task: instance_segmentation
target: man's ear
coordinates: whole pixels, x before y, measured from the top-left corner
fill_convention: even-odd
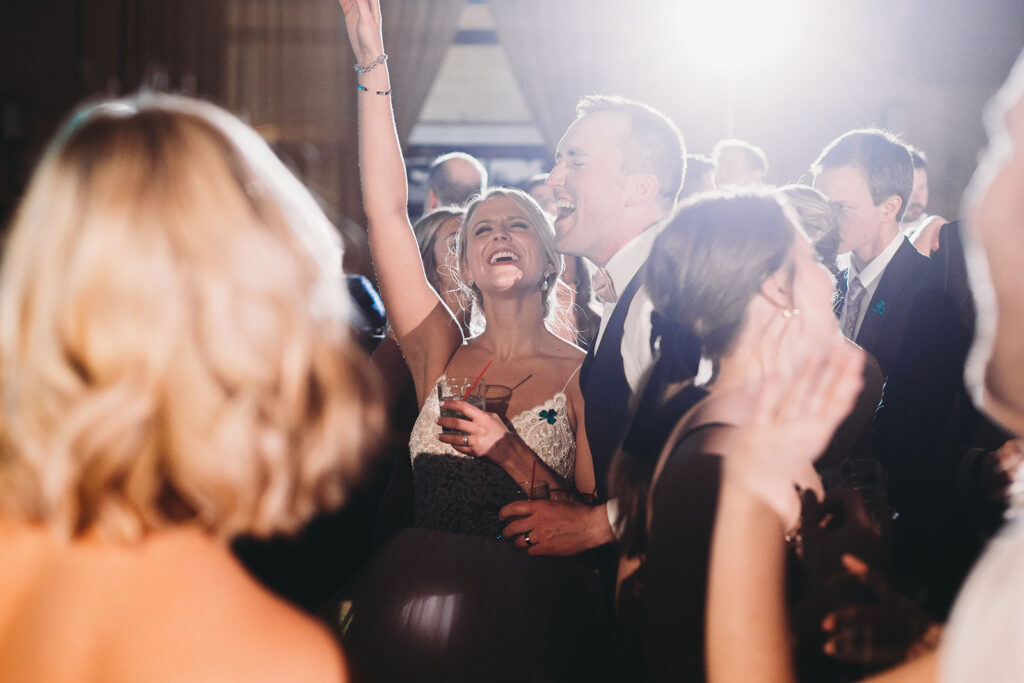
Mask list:
[[[654,174],[638,174],[630,174],[626,179],[627,185],[627,197],[626,206],[635,206],[645,204],[658,196],[660,189],[660,184],[657,178]]]
[[[792,278],[788,268],[783,267],[777,270],[762,282],[760,290],[762,296],[773,305],[782,310],[788,310],[793,308]]]
[[[892,195],[885,200],[884,200],[881,206],[883,213],[883,217],[895,221],[900,209],[903,205],[903,201],[899,195]]]
[[[429,189],[428,192],[427,205],[426,210],[429,212],[439,207],[439,203],[438,199],[433,189]]]

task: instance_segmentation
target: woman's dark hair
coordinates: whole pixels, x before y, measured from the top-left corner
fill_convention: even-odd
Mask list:
[[[730,349],[743,325],[748,304],[768,277],[785,265],[795,238],[796,224],[790,212],[775,196],[765,192],[747,192],[739,194],[704,194],[684,203],[657,239],[646,267],[645,285],[657,312],[674,327],[672,344],[661,343],[662,353],[648,375],[645,385],[636,397],[633,422],[613,461],[610,474],[610,495],[617,500],[622,523],[620,539],[622,551],[633,557],[645,551],[647,492],[660,454],[676,423],[703,395],[702,391],[679,385],[695,372],[693,360],[698,345],[706,357],[717,360]]]
[[[434,248],[438,235],[446,223],[452,219],[463,220],[466,211],[460,207],[449,207],[438,208],[425,214],[413,224],[413,229],[422,260],[425,274],[429,283],[437,292],[441,294],[441,287],[438,270],[438,265],[434,252]],[[454,276],[457,280],[457,272]]]
[[[682,206],[655,242],[647,265],[645,286],[655,308],[660,314],[694,332],[700,341],[705,356],[715,361],[730,349],[743,325],[748,304],[766,279],[786,263],[794,238],[795,221],[777,197],[765,192],[748,192],[701,196]]]

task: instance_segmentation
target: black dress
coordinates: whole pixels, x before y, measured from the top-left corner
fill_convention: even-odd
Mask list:
[[[702,435],[721,424],[712,423],[696,427],[680,436],[673,447],[651,492],[652,509],[643,572],[642,608],[644,648],[643,661],[645,679],[652,681],[700,681],[705,680],[704,631],[708,569],[721,475],[721,457],[701,451]]]

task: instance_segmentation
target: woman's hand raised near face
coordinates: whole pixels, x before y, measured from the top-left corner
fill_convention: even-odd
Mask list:
[[[381,25],[381,14],[379,0],[338,0],[344,14],[348,37],[358,64],[365,66],[372,62],[383,53],[383,47]]]
[[[823,487],[812,465],[827,446],[838,426],[849,413],[862,386],[864,354],[858,347],[845,342],[838,332],[830,341],[815,348],[805,345],[802,350],[803,361],[795,372],[787,377],[768,371],[756,400],[750,422],[731,431],[721,451],[725,454],[724,473],[729,481],[746,489],[772,507],[787,529],[798,521],[801,503],[798,488],[812,490],[820,496]]]

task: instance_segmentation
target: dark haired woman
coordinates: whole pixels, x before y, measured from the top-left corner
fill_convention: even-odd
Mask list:
[[[655,464],[648,453],[646,465],[654,471],[649,487],[624,485],[628,477],[620,476],[630,463],[620,456],[615,471],[617,494],[626,509],[625,541],[644,556],[642,609],[645,675],[652,680],[702,680],[704,675],[704,613],[708,555],[714,524],[721,465],[719,454],[734,428],[749,420],[757,393],[767,377],[791,376],[801,368],[808,344],[834,339],[839,333],[831,307],[832,281],[791,213],[776,197],[766,194],[705,196],[683,207],[659,237],[648,265],[646,285],[659,314],[694,333],[712,367],[711,380],[702,386],[688,384],[677,396],[679,401],[696,404],[676,426]],[[818,490],[822,486],[812,466],[796,473],[797,485]],[[796,523],[800,505],[794,491],[791,524]]]

